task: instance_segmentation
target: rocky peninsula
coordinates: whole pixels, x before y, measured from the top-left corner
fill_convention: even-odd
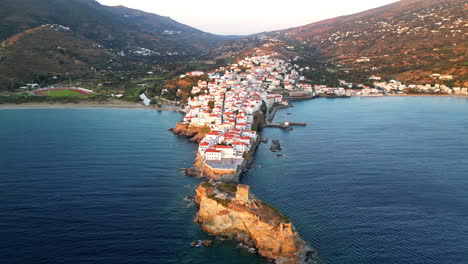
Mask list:
[[[195,218],[195,222],[199,224],[202,229],[210,234],[222,236],[237,240],[250,247],[256,248],[259,255],[273,260],[277,263],[287,264],[300,263],[308,263],[313,261],[315,252],[302,240],[289,219],[267,203],[260,200],[250,193],[249,186],[240,184],[236,185],[219,182],[201,183],[196,190],[195,202],[199,205],[199,210]]]
[[[289,71],[290,66],[287,62],[265,55],[245,59],[238,64],[212,73],[213,79],[209,82],[200,82],[192,88],[193,99],[189,100],[185,110],[185,117],[171,130],[175,135],[187,137],[191,141],[199,144],[193,167],[184,169],[186,175],[209,181],[200,184],[196,190],[195,202],[199,207],[195,220],[203,230],[212,235],[228,237],[239,241],[244,245],[254,248],[262,256],[283,264],[314,262],[315,254],[299,236],[290,220],[277,210],[250,193],[249,186],[239,184],[241,174],[249,169],[254,159],[254,155],[259,143],[264,142],[259,133],[263,126],[275,126],[266,120],[272,120],[278,108],[291,107],[281,94],[272,93],[266,89],[270,80],[277,78],[282,73],[292,78],[301,78],[294,72]],[[273,141],[272,151],[280,151],[281,147],[279,141]],[[244,73],[237,65],[243,65],[246,69]],[[223,75],[219,74],[223,70]]]

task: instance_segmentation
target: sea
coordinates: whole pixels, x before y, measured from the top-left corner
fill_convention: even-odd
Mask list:
[[[457,264],[468,263],[468,99],[445,97],[395,97],[355,98],[324,98],[292,103],[295,107],[278,110],[274,121],[306,122],[307,126],[287,131],[276,128],[267,128],[262,131],[263,138],[280,140],[282,152],[270,152],[270,143],[259,144],[251,170],[242,176],[241,183],[250,185],[253,194],[273,205],[290,218],[303,239],[316,250],[324,263],[366,263]],[[250,252],[234,241],[211,237],[201,231],[193,220],[197,208],[186,198],[192,194],[199,181],[185,176],[179,169],[191,166],[197,147],[167,130],[182,118],[181,114],[167,111],[112,109],[17,109],[0,111],[0,263],[123,263],[272,263]],[[215,239],[212,247],[191,248],[190,242],[201,239]]]

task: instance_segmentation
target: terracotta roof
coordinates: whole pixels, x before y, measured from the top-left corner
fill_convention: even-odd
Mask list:
[[[205,151],[208,153],[208,152],[211,153],[220,153],[220,151],[213,149],[209,149]]]
[[[216,145],[215,148],[218,149],[231,149],[234,147],[227,145]]]
[[[248,144],[243,142],[233,142],[232,145],[241,145],[248,146]]]

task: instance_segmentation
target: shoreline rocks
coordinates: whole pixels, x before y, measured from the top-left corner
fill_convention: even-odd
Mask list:
[[[254,154],[261,140],[259,138],[253,145],[247,156],[244,160],[236,169],[228,170],[220,170],[214,169],[208,166],[203,162],[201,157],[197,151],[193,166],[190,168],[183,168],[179,170],[184,171],[186,176],[188,176],[203,180],[215,180],[224,182],[229,183],[239,183],[241,175],[251,169],[254,159]]]
[[[209,131],[208,132],[204,131],[203,133],[204,128],[201,127],[187,126],[183,124],[178,123],[174,128],[169,129],[169,131],[173,132],[175,135],[188,138],[189,142],[199,143],[205,136]]]
[[[270,151],[273,152],[277,152],[282,151],[281,145],[279,140],[272,140],[271,146],[270,147]]]
[[[205,247],[211,247],[213,241],[211,240],[196,240],[191,242],[191,246],[197,248],[204,246]]]
[[[301,239],[290,220],[268,204],[260,200],[250,193],[248,185],[236,185],[217,182],[203,183],[199,185],[196,191],[195,202],[200,207],[194,221],[200,225],[201,229],[210,234],[223,236],[228,238],[237,240],[247,247],[256,249],[259,255],[273,260],[277,263],[285,264],[302,263],[309,263],[316,259],[314,256],[315,252]]]
[[[203,240],[203,242],[202,242],[205,247],[211,247],[213,241],[211,240]]]
[[[290,220],[276,209],[249,193],[249,186],[238,184],[241,174],[249,170],[252,166],[255,152],[260,142],[268,143],[268,139],[259,138],[247,154],[243,163],[237,166],[236,170],[227,171],[214,169],[204,164],[199,154],[197,152],[193,167],[181,169],[188,176],[204,180],[209,180],[209,182],[201,183],[196,190],[196,194],[193,201],[199,207],[194,222],[198,223],[203,231],[215,236],[236,240],[252,254],[257,253],[266,258],[273,260],[278,264],[311,263],[320,263],[316,253],[300,237]],[[171,130],[175,135],[187,137],[190,142],[199,142],[206,136],[206,129],[199,127],[191,127],[179,123]],[[212,240],[198,240],[191,243],[192,247],[208,247],[212,245]],[[283,151],[279,140],[273,140],[269,149],[273,152]],[[265,126],[265,118],[261,117],[263,121],[257,124],[258,128]],[[277,154],[279,158],[284,154]]]

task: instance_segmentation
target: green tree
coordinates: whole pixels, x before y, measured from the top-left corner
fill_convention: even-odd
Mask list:
[[[210,109],[211,110],[214,108],[215,104],[213,101],[209,101],[208,104],[208,106]]]

